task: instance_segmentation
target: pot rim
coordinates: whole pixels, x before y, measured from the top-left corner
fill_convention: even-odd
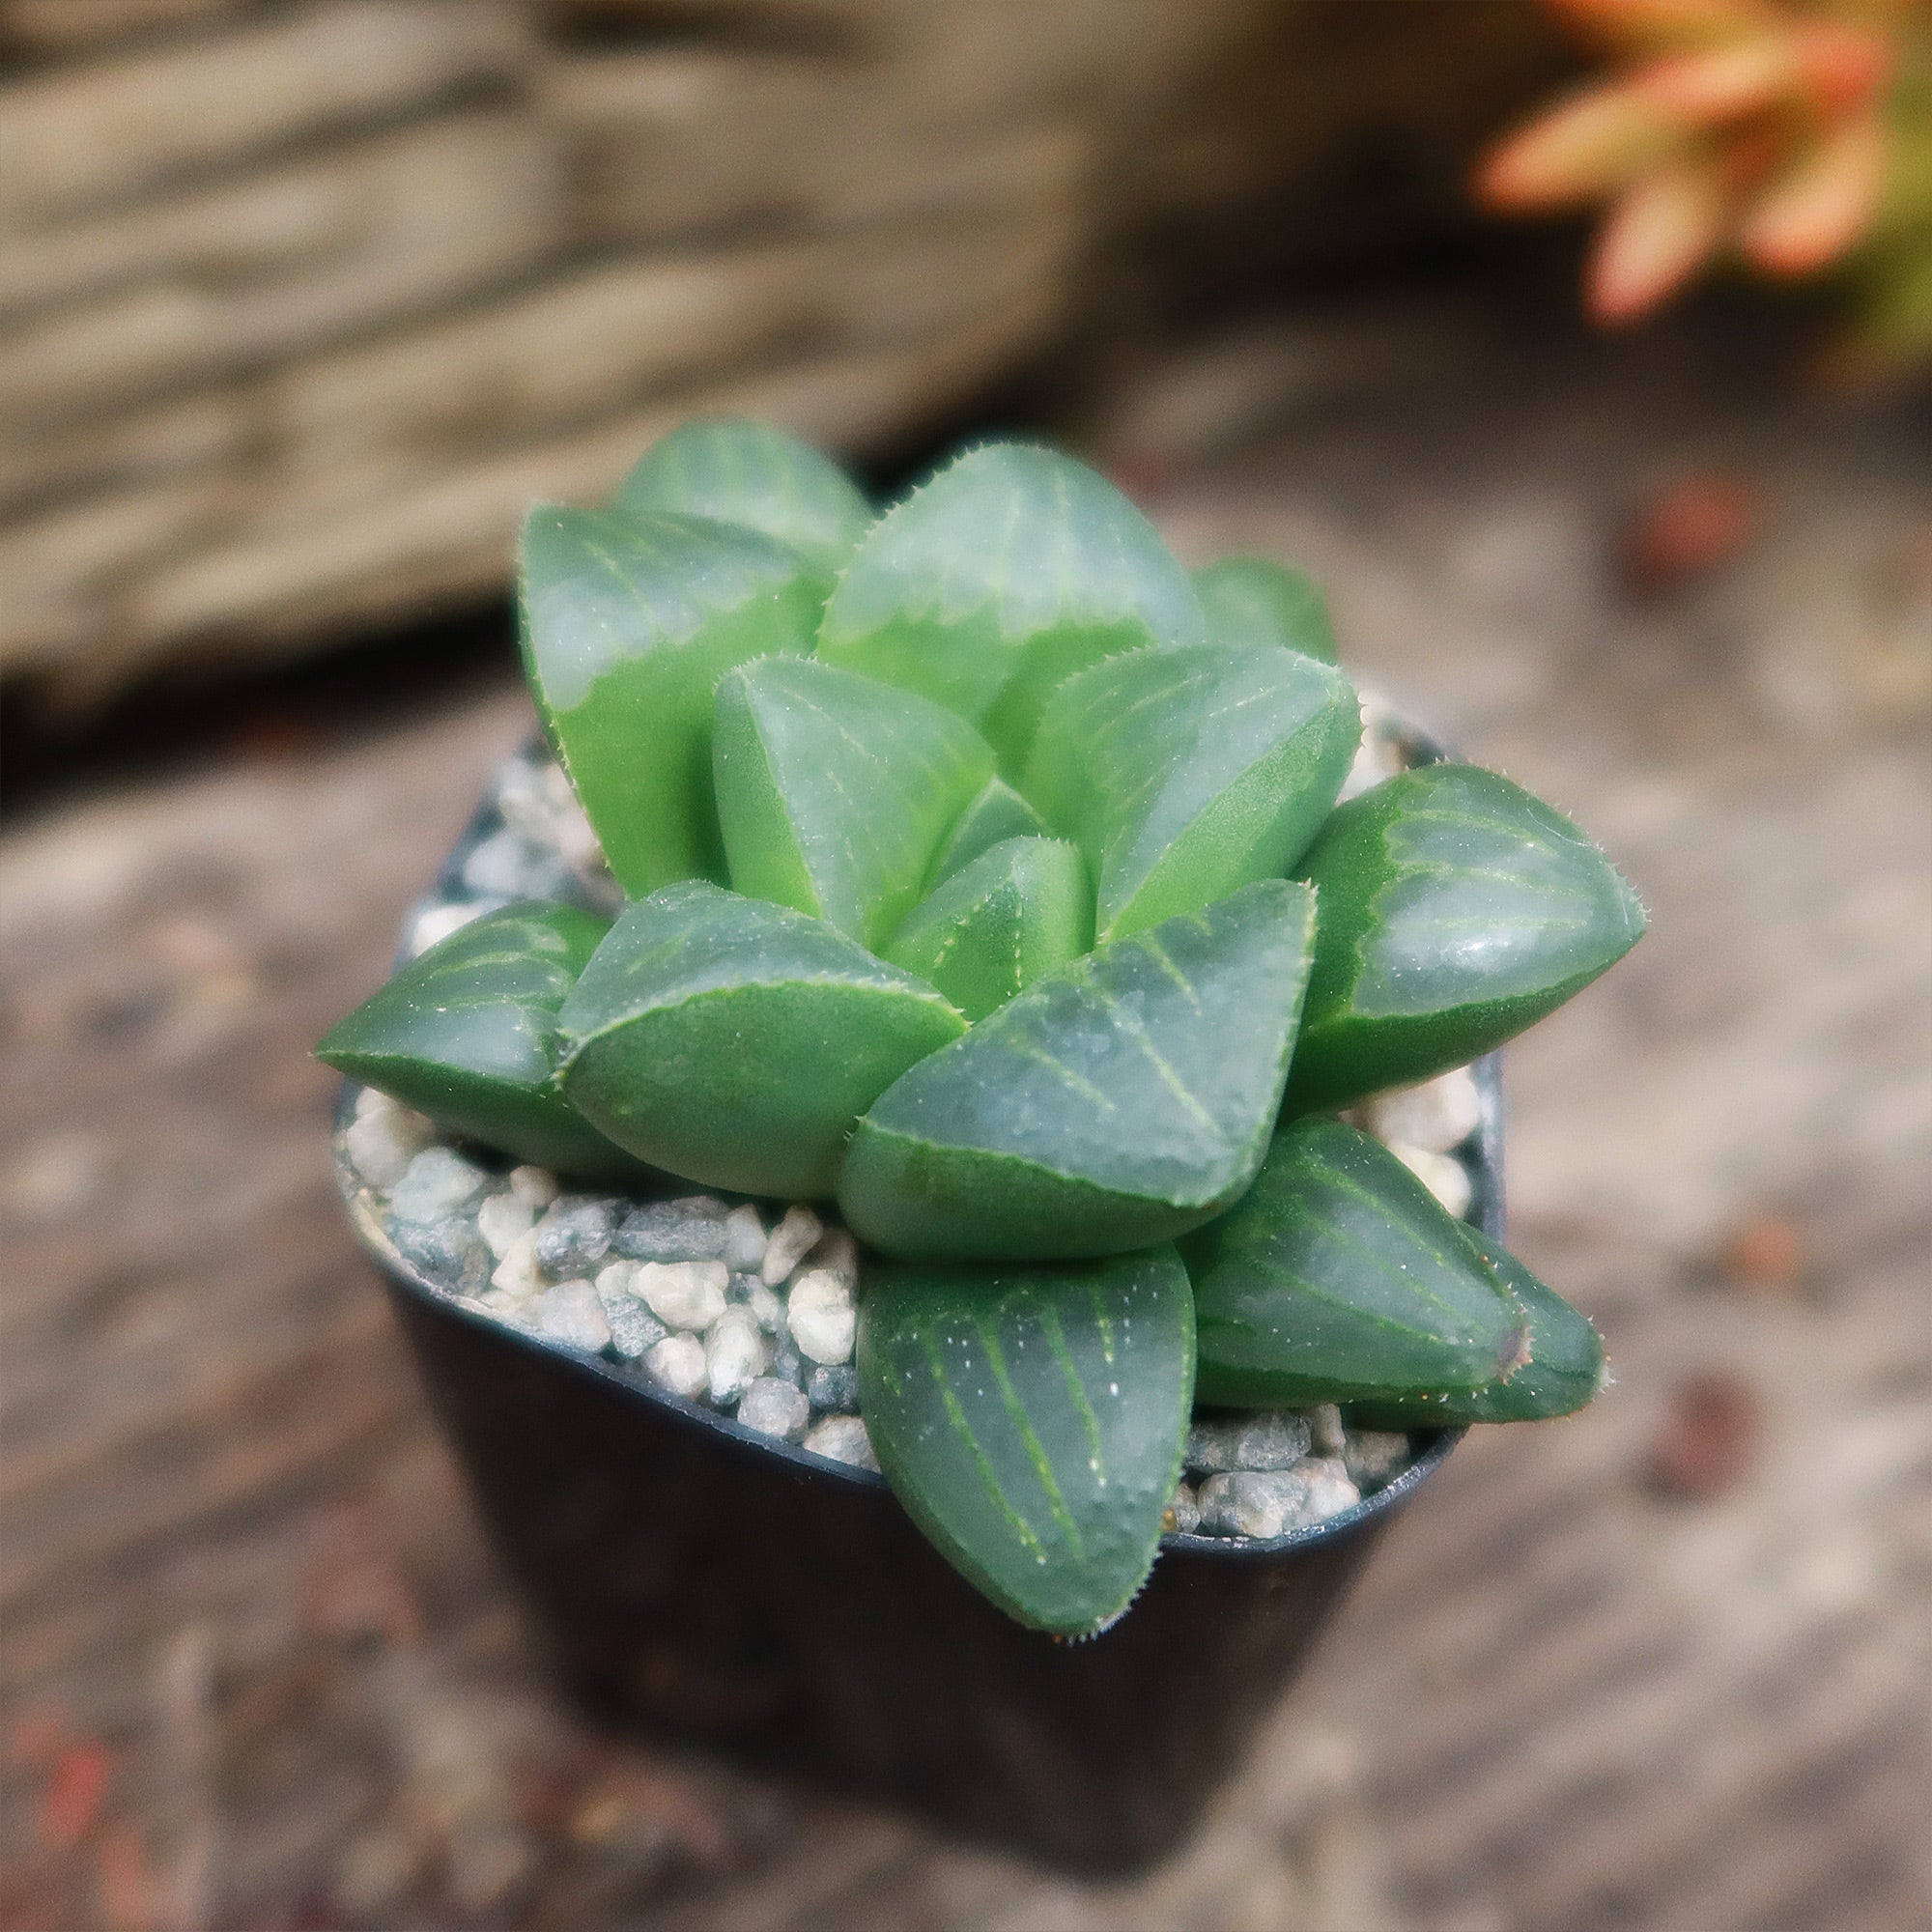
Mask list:
[[[344,1078],[334,1115],[331,1152],[337,1184],[358,1243],[396,1292],[406,1293],[437,1313],[521,1347],[541,1361],[574,1372],[669,1412],[742,1451],[775,1457],[806,1475],[894,1497],[883,1474],[808,1452],[804,1446],[756,1432],[719,1410],[658,1386],[641,1375],[498,1319],[442,1290],[400,1255],[356,1198],[362,1184],[346,1158],[341,1138],[364,1086]],[[1416,1458],[1397,1477],[1336,1515],[1267,1539],[1225,1537],[1175,1530],[1161,1536],[1160,1549],[1235,1561],[1270,1557],[1344,1535],[1403,1503],[1445,1462],[1466,1431],[1459,1427],[1410,1433],[1426,1437]],[[1481,1101],[1473,1172],[1475,1195],[1468,1220],[1498,1240],[1503,1233],[1503,1108],[1497,1052],[1471,1064]],[[493,798],[483,797],[436,873],[430,892],[410,909],[398,962],[406,958],[409,929],[426,907],[480,896],[462,885],[463,864],[469,850],[503,824]],[[1384,726],[1401,747],[1408,767],[1444,761],[1455,755],[1402,713],[1390,709]],[[545,743],[538,731],[514,755],[523,755]]]

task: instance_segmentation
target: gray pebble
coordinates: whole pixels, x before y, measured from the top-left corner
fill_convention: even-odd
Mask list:
[[[613,1229],[611,1208],[603,1201],[566,1194],[555,1201],[534,1226],[534,1253],[539,1265],[554,1278],[576,1278],[594,1270],[610,1252]]]
[[[725,1243],[725,1210],[722,1203],[700,1196],[668,1202],[650,1203],[631,1209],[616,1232],[613,1244],[616,1253],[629,1260],[669,1262],[717,1260],[724,1255]]]
[[[1170,1507],[1174,1520],[1172,1527],[1177,1533],[1194,1533],[1200,1527],[1201,1514],[1195,1492],[1185,1481],[1178,1483]]]
[[[479,1294],[489,1284],[493,1263],[489,1250],[467,1218],[451,1216],[432,1222],[392,1219],[388,1225],[389,1236],[399,1256],[438,1285],[460,1294]]]
[[[1235,1468],[1236,1446],[1245,1424],[1244,1420],[1237,1418],[1194,1421],[1187,1434],[1183,1459],[1186,1469],[1195,1472],[1222,1472]]]
[[[786,1331],[785,1303],[755,1274],[740,1273],[729,1276],[726,1286],[726,1300],[729,1305],[742,1306],[766,1329],[775,1334]]]
[[[843,1414],[856,1413],[860,1402],[857,1370],[847,1363],[834,1366],[814,1366],[810,1372],[806,1389],[814,1410]]]
[[[791,1384],[772,1378],[753,1380],[737,1406],[737,1420],[758,1433],[782,1439],[796,1440],[804,1435],[810,1416],[809,1403],[803,1391]]]
[[[774,1340],[770,1359],[765,1372],[768,1377],[786,1380],[797,1386],[803,1386],[805,1378],[805,1366],[803,1357],[797,1348],[786,1339]]]
[[[1406,1433],[1360,1430],[1350,1426],[1345,1433],[1342,1459],[1348,1476],[1363,1491],[1382,1487],[1407,1466],[1412,1455],[1411,1440]]]
[[[1207,1533],[1264,1539],[1280,1536],[1308,1518],[1311,1489],[1307,1479],[1297,1471],[1241,1472],[1211,1475],[1199,1488],[1200,1527]]]
[[[464,861],[463,884],[473,893],[499,895],[507,899],[553,899],[569,895],[571,882],[569,872],[554,850],[533,843],[507,828],[480,841]]]
[[[432,1146],[414,1156],[394,1188],[389,1208],[395,1220],[427,1224],[437,1222],[474,1201],[488,1185],[491,1178],[485,1170],[446,1147]]]
[[[1288,1412],[1256,1416],[1243,1427],[1235,1442],[1233,1466],[1243,1471],[1271,1471],[1292,1468],[1310,1450],[1311,1433],[1307,1418],[1297,1413]]]
[[[628,1264],[618,1263],[606,1266],[596,1278],[596,1289],[609,1325],[611,1350],[622,1359],[635,1362],[667,1337],[668,1329],[631,1290],[631,1271]]]

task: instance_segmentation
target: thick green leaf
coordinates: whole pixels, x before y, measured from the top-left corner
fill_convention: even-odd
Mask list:
[[[936,848],[960,812],[992,774],[992,752],[973,729],[949,710],[908,692],[809,659],[772,658],[727,673],[719,687],[713,741],[715,789],[731,882],[736,891],[806,911],[876,949],[917,903]]]
[[[556,1011],[604,935],[607,923],[574,907],[531,902],[505,907],[464,925],[399,970],[374,996],[332,1028],[317,1049],[318,1057],[337,1070],[428,1114],[452,1132],[486,1143],[526,1161],[599,1177],[636,1176],[637,1163],[588,1124],[566,1100],[555,1079]]]
[[[1469,1062],[1543,1017],[1622,957],[1644,931],[1644,915],[1636,897],[1602,852],[1566,819],[1505,778],[1463,764],[1436,764],[1397,776],[1338,809],[1297,869],[1318,887],[1321,915],[1315,961],[1287,1102],[1293,1111],[1335,1107],[1387,1086],[1411,1083]]]
[[[703,1185],[783,1197],[829,1194],[852,1122],[900,1072],[962,1033],[964,1020],[931,986],[878,960],[833,927],[783,907],[690,881],[631,905],[591,958],[559,1012],[564,1091],[580,1111],[613,1141],[668,1171]]]
[[[1001,842],[944,883],[913,912],[883,955],[931,982],[972,1021],[984,1017],[1047,972],[1080,956],[1092,947],[1093,897],[1085,865],[1077,849],[1065,841],[1027,836]]]
[[[1602,1387],[1605,1366],[1604,1342],[1591,1322],[1498,1245],[1464,1229],[1465,1236],[1517,1304],[1528,1326],[1529,1362],[1471,1392],[1441,1392],[1350,1406],[1350,1419],[1365,1428],[1394,1430],[1545,1419],[1571,1413],[1586,1406]]]
[[[1324,596],[1313,577],[1304,570],[1258,558],[1235,556],[1193,571],[1193,583],[1206,614],[1208,636],[1212,642],[1280,645],[1331,664],[1337,661],[1336,640]]]
[[[710,418],[688,422],[655,443],[637,463],[618,491],[614,507],[627,516],[669,511],[748,526],[779,540],[811,560],[828,582],[846,559],[872,520],[870,508],[855,485],[838,466],[809,444],[771,426],[741,419]]]
[[[524,645],[530,686],[548,729],[620,883],[634,896],[685,877],[723,877],[723,854],[711,794],[710,745],[714,690],[723,672],[753,656],[809,652],[822,598],[823,582],[797,553],[753,530],[670,514],[621,515],[547,505],[532,511],[524,532],[521,583]]]
[[[1049,828],[1031,805],[996,774],[961,813],[943,841],[928,877],[929,892],[996,845],[1015,837],[1049,836]]]
[[[1230,1406],[1281,1406],[1480,1387],[1520,1363],[1526,1340],[1524,1317],[1460,1229],[1402,1162],[1369,1136],[1331,1119],[1294,1122],[1277,1134],[1253,1186],[1231,1213],[1189,1237],[1182,1247],[1195,1290],[1202,1399]]]
[[[1097,664],[1064,684],[1047,705],[1028,764],[1025,790],[1055,829],[1078,841],[1097,875],[1098,935],[1110,939],[1211,903],[1255,879],[1280,875],[1305,849],[1333,807],[1361,737],[1358,699],[1339,671],[1296,653],[1262,644],[1141,651]]]
[[[886,1252],[904,1256],[1046,1258],[1128,1252],[1209,1220],[1243,1192],[1268,1144],[1304,981],[1314,909],[1306,889],[1273,879],[1256,883],[1213,906],[1108,945],[1038,980],[953,1044],[905,1073],[858,1123],[839,1182],[838,1202],[855,1232]]]
[[[1049,1267],[882,1267],[868,1276],[860,1304],[857,1354],[864,1416],[882,1468],[908,1512],[950,1562],[1004,1610],[1029,1626],[1067,1635],[1092,1634],[1126,1609],[1151,1570],[1179,1475],[1192,1401],[1193,1323],[1186,1275],[1171,1246],[1112,1260]]]
[[[1191,584],[1151,526],[1113,486],[1086,467],[1050,450],[1016,444],[992,444],[969,452],[886,514],[862,542],[827,605],[818,649],[827,660],[924,694],[973,722],[992,741],[1009,774],[1019,771],[1041,706],[1051,690],[1083,666],[1139,645],[1198,642],[1203,620]]]

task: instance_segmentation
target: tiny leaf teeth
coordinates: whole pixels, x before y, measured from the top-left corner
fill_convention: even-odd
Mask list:
[[[1107,480],[1057,451],[1008,442],[973,448],[880,516],[830,460],[775,428],[725,419],[689,423],[645,452],[605,510],[539,506],[525,528],[520,606],[529,681],[546,731],[627,901],[612,925],[568,905],[521,903],[458,925],[329,1034],[322,1057],[380,1092],[343,1148],[368,1203],[483,1192],[487,1149],[538,1168],[667,1197],[647,1204],[567,1201],[539,1228],[514,1176],[472,1227],[413,1229],[412,1255],[445,1253],[497,1299],[478,1305],[575,1346],[608,1346],[678,1396],[756,1401],[766,1434],[797,1436],[813,1408],[836,1413],[843,1455],[876,1458],[906,1509],[962,1575],[1020,1621],[1067,1636],[1105,1632],[1146,1583],[1170,1506],[1215,1535],[1269,1536],[1333,1517],[1408,1455],[1402,1432],[1567,1414],[1600,1386],[1604,1349],[1593,1327],[1497,1245],[1462,1225],[1475,1102],[1364,1106],[1401,1153],[1329,1117],[1335,1109],[1462,1067],[1550,1011],[1629,951],[1645,923],[1634,892],[1575,826],[1504,778],[1462,764],[1401,770],[1380,724],[1367,738],[1320,586],[1293,565],[1245,556],[1184,571],[1145,517]],[[698,1268],[707,1315],[673,1334],[669,1308],[635,1306],[624,1266],[542,1287],[538,1238],[562,1255],[615,1225],[653,1268]],[[799,1354],[762,1342],[798,1259],[772,1225],[823,1244],[814,1294],[857,1315],[858,1417],[843,1336],[807,1385]],[[1202,1401],[1242,1410],[1274,1446],[1176,1492],[1198,1380]],[[424,1113],[471,1149],[431,1148]],[[662,1220],[685,1246],[661,1264]],[[1355,772],[1380,781],[1338,806]]]

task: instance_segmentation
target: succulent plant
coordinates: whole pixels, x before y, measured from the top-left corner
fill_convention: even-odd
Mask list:
[[[1010,443],[972,448],[878,518],[827,460],[769,428],[704,421],[649,451],[609,509],[538,508],[525,533],[522,592],[528,674],[544,723],[629,900],[611,924],[564,906],[511,905],[444,938],[327,1037],[323,1059],[516,1157],[774,1197],[832,1199],[868,1250],[857,1341],[863,1411],[883,1469],[910,1513],[959,1570],[1017,1619],[1063,1634],[1092,1634],[1127,1607],[1156,1555],[1194,1407],[1344,1403],[1378,1428],[1556,1415],[1590,1399],[1603,1359],[1594,1329],[1498,1248],[1449,1216],[1394,1154],[1334,1115],[1370,1093],[1458,1067],[1538,1019],[1618,959],[1643,928],[1637,900],[1602,854],[1557,813],[1501,776],[1450,762],[1413,769],[1338,806],[1362,729],[1319,592],[1304,574],[1245,558],[1188,574],[1116,489],[1061,453]]]

